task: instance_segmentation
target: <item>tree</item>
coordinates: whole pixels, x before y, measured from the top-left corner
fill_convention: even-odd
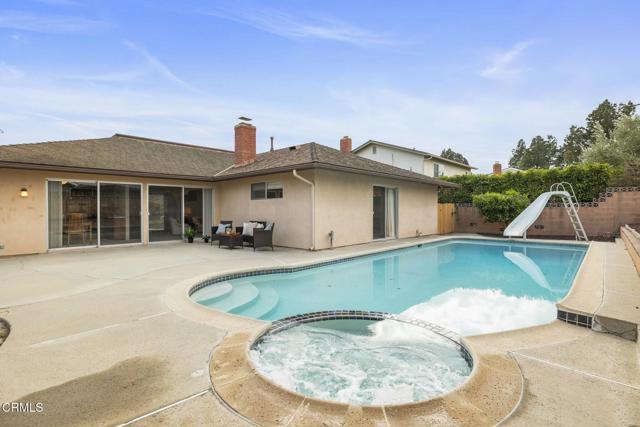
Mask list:
[[[596,131],[597,124],[601,126],[605,136],[609,138],[611,137],[616,125],[616,122],[623,116],[629,117],[635,113],[635,106],[633,102],[629,101],[624,104],[618,104],[612,103],[607,99],[606,99],[595,108],[586,118],[586,127],[589,137],[591,143],[595,143]]]
[[[527,149],[525,141],[521,138],[517,143],[516,148],[512,150],[512,156],[509,162],[509,167],[519,168],[523,158],[526,153]]]
[[[623,166],[636,159],[640,158],[640,116],[622,116],[616,123],[614,128],[610,136],[607,135],[604,127],[600,125],[596,125],[594,131],[595,141],[593,145],[586,150],[581,157],[583,162],[588,163],[605,163],[615,166]]]
[[[558,151],[557,143],[557,139],[551,135],[547,135],[546,139],[539,135],[533,138],[521,162],[522,169],[539,168],[548,168],[556,164],[556,160]]]
[[[447,150],[443,149],[441,153],[441,157],[461,163],[468,165],[469,165],[469,163],[467,159],[460,153],[454,151],[450,148],[445,149]]]
[[[557,162],[556,166],[564,166],[579,163],[582,153],[590,144],[588,132],[585,128],[572,125],[570,129],[569,134],[565,137],[563,146],[559,150]]]
[[[557,139],[550,134],[545,138],[539,135],[533,138],[529,146],[527,147],[524,140],[520,139],[517,144],[516,148],[512,152],[512,156],[509,162],[509,166],[521,169],[542,168],[548,168],[557,164],[558,152]]]

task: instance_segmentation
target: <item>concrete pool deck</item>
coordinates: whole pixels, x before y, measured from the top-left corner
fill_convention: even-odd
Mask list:
[[[389,241],[319,252],[277,248],[275,252],[242,250],[230,251],[203,244],[168,244],[53,253],[0,259],[0,316],[11,324],[11,333],[0,349],[0,402],[23,401],[44,402],[44,412],[32,414],[0,414],[0,425],[115,425],[135,420],[131,425],[192,425],[239,426],[250,425],[219,402],[211,393],[209,366],[211,352],[230,331],[252,330],[259,322],[228,316],[223,323],[206,311],[186,315],[188,304],[168,303],[167,297],[177,284],[193,277],[222,273],[222,269],[252,269],[312,262],[434,240],[426,238]],[[640,362],[637,342],[556,321],[539,327],[468,338],[476,350],[483,354],[508,355],[518,363],[524,380],[524,395],[520,403],[503,425],[640,425]],[[628,274],[617,280],[627,283],[629,291],[624,298],[610,299],[612,310],[634,311],[630,307],[639,303],[640,278]],[[615,269],[632,261],[616,244],[594,242],[593,247],[602,247],[616,258],[608,263]],[[355,419],[352,414],[344,414],[343,424]]]

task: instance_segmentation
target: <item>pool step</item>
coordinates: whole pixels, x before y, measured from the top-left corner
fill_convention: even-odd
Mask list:
[[[235,309],[231,311],[232,313],[253,318],[262,319],[275,309],[279,302],[279,297],[277,291],[270,287],[266,286],[261,286],[259,289],[259,296],[252,301],[251,303]]]
[[[235,310],[239,310],[247,305],[252,303],[259,295],[259,291],[251,282],[240,282],[232,285],[232,291],[224,295],[224,297],[218,299],[207,305],[208,307],[227,312],[234,312]]]
[[[222,298],[228,294],[233,291],[233,285],[227,282],[223,282],[215,285],[208,286],[196,292],[193,296],[196,302],[204,305],[208,305]]]

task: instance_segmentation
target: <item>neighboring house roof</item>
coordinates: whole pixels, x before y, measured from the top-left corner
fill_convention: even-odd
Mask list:
[[[115,134],[107,138],[44,142],[38,143],[7,145],[0,145],[0,166],[4,166],[54,170],[77,170],[95,173],[113,173],[129,175],[180,177],[192,179],[210,179],[214,175],[234,162],[234,153],[230,151],[121,134]]]
[[[393,166],[364,158],[352,153],[345,153],[333,148],[312,142],[264,153],[258,154],[254,162],[244,165],[231,167],[215,175],[217,180],[233,179],[248,176],[253,176],[298,169],[306,169],[317,168],[388,177],[410,181],[424,183],[446,187],[458,187],[458,185]]]
[[[502,170],[502,173],[513,172],[517,172],[522,171],[521,169],[512,167],[509,167]]]
[[[115,134],[108,138],[46,142],[0,146],[0,167],[7,167],[48,170],[62,170],[135,176],[167,177],[214,181],[233,179],[299,169],[319,168],[393,178],[447,187],[458,187],[455,184],[361,157],[355,154],[347,153],[316,143],[309,143],[258,154],[255,161],[246,165],[234,166],[235,154],[230,151],[121,134]]]
[[[476,167],[459,162],[449,159],[427,152],[396,145],[378,141],[370,140],[352,150],[353,153],[356,153],[360,151],[370,145],[377,145],[399,150],[416,154],[421,155],[435,159],[439,161],[451,164],[464,168],[471,170],[472,169],[478,169]]]

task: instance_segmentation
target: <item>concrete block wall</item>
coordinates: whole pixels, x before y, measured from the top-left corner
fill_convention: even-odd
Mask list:
[[[592,238],[599,237],[609,238],[618,235],[622,226],[626,224],[640,224],[640,187],[618,187],[616,188],[608,188],[605,194],[591,202],[582,203],[578,213],[588,236]],[[564,236],[571,237],[575,234],[566,212],[561,203],[550,203],[527,233],[528,237],[541,236]],[[456,221],[455,232],[461,232],[491,234],[501,234],[504,228],[504,224],[486,223],[478,209],[469,204],[458,204],[456,208]]]

